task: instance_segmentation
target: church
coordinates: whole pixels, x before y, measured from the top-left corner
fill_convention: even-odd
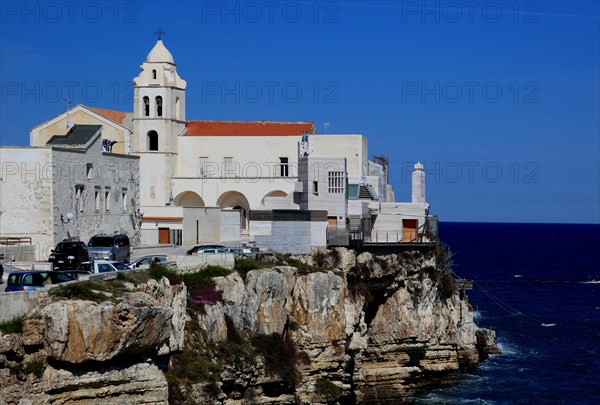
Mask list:
[[[336,234],[343,234],[341,245],[347,244],[353,230],[359,230],[363,241],[415,241],[428,225],[429,206],[425,201],[425,181],[422,166],[416,167],[413,176],[413,202],[396,204],[388,178],[389,165],[385,157],[369,158],[367,138],[359,134],[318,134],[313,122],[228,121],[188,120],[186,112],[186,81],[179,76],[174,58],[159,38],[141,66],[141,72],[134,79],[134,111],[126,112],[79,105],[33,128],[30,134],[30,147],[46,147],[53,137],[64,134],[64,129],[73,126],[101,126],[102,149],[112,154],[139,157],[138,173],[131,173],[132,178],[139,179],[138,200],[130,204],[136,211],[127,213],[139,219],[139,227],[133,226],[131,239],[145,245],[162,244],[191,244],[220,241],[260,244],[260,240],[298,237],[288,228],[308,219],[321,225],[309,227],[313,235],[307,243],[316,246],[330,244]],[[289,226],[281,226],[277,219],[285,218]],[[319,213],[297,215],[293,211]],[[281,233],[275,236],[274,229]]]

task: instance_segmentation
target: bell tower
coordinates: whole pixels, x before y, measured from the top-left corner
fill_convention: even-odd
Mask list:
[[[186,82],[179,77],[173,58],[161,39],[162,32],[159,28],[157,42],[147,56],[145,61],[141,66],[141,73],[133,80],[134,86],[134,109],[133,116],[134,134],[132,148],[134,153],[155,152],[176,153],[177,145],[177,136],[185,130],[185,96]]]

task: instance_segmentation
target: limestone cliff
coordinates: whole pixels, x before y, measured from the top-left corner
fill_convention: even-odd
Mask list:
[[[197,299],[190,295],[183,284],[170,285],[166,278],[132,286],[120,301],[96,303],[89,301],[48,299],[24,321],[22,333],[0,335],[0,403],[17,403],[23,399],[36,403],[129,403],[144,404],[173,402],[206,404],[279,403],[386,403],[411,402],[418,389],[430,385],[455,381],[458,371],[470,369],[495,348],[493,331],[480,329],[474,324],[470,304],[460,299],[453,280],[442,270],[437,252],[413,252],[380,256],[343,249],[338,249],[308,257],[280,257],[269,262],[254,261],[260,268],[232,273],[225,277],[215,277],[212,289],[218,299]],[[193,295],[206,290],[194,289]]]
[[[290,340],[301,355],[294,359],[299,376],[295,382],[269,370],[262,362],[250,367],[238,360],[229,362],[220,376],[219,389],[211,395],[202,396],[204,402],[233,404],[240,403],[388,403],[411,402],[418,388],[455,381],[459,371],[470,370],[489,353],[496,351],[493,331],[478,328],[474,323],[471,307],[465,299],[461,300],[453,279],[440,269],[439,257],[433,252],[426,254],[414,252],[376,257],[369,253],[355,254],[352,250],[336,249],[324,257],[295,258],[314,266],[319,260],[329,271],[300,274],[296,267],[276,266],[249,271],[244,279],[237,273],[216,279],[216,287],[223,299],[198,315],[199,326],[205,331],[209,342],[220,342],[229,340],[232,330],[264,335],[277,334],[283,343]]]
[[[136,288],[129,284],[130,291],[117,304],[108,300],[100,303],[78,300],[56,300],[48,296],[42,298],[40,304],[23,323],[21,333],[1,334],[0,341],[0,404],[10,403],[55,404],[97,404],[104,403],[165,404],[168,398],[168,386],[164,375],[157,363],[159,358],[183,347],[187,293],[184,285],[170,286],[167,278],[160,281],[150,280]]]

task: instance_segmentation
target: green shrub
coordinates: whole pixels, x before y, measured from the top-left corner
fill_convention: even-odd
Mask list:
[[[168,268],[162,265],[158,264],[148,269],[148,275],[152,278],[158,281],[163,277],[166,277],[169,281],[171,285],[180,284],[182,281],[179,275],[175,271]]]
[[[316,383],[316,394],[320,396],[324,399],[328,401],[335,401],[340,396],[342,392],[341,388],[336,385],[328,380],[324,378],[319,378]]]
[[[25,364],[24,368],[23,368],[26,373],[31,374],[35,374],[38,378],[42,376],[45,369],[45,364],[43,361],[39,360],[34,360]]]
[[[25,319],[24,315],[20,317],[16,317],[8,321],[0,322],[0,330],[3,334],[22,333],[23,331],[23,324]]]
[[[447,245],[440,241],[436,246],[435,250],[436,260],[436,269],[441,273],[450,273],[452,270],[454,264],[453,259],[453,254]]]
[[[313,252],[312,256],[313,262],[314,262],[316,267],[324,268],[328,265],[327,261],[328,255],[327,256],[327,251],[323,249],[318,249]]]
[[[342,258],[340,253],[336,248],[329,250],[329,254],[328,252],[330,262],[333,267],[337,267],[341,264],[341,260]]]
[[[442,275],[439,286],[442,298],[446,299],[451,297],[458,291],[458,287],[456,282],[450,273],[446,273]]]

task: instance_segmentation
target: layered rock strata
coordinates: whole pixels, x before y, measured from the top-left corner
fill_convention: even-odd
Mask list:
[[[278,336],[298,353],[293,381],[268,371],[270,365],[261,354],[250,363],[223,362],[218,383],[200,382],[180,391],[188,396],[180,402],[209,404],[338,403],[393,404],[412,401],[421,387],[455,381],[459,371],[473,369],[481,359],[496,351],[494,332],[476,327],[469,303],[460,298],[452,279],[438,269],[435,254],[414,252],[380,256],[340,248],[321,255],[291,258],[329,270],[300,274],[297,266],[272,266],[247,272],[244,278],[236,272],[214,279],[220,298],[214,305],[204,304],[201,310],[186,309],[187,291],[184,285],[170,285],[165,278],[135,287],[118,303],[79,301],[45,301],[27,318],[21,334],[0,335],[0,403],[67,403],[84,404],[117,403],[153,404],[168,403],[169,387],[164,372],[176,366],[168,358],[184,349],[184,339],[195,339],[195,345],[213,345],[229,340],[233,333],[254,336]],[[190,336],[190,324],[198,329]]]

